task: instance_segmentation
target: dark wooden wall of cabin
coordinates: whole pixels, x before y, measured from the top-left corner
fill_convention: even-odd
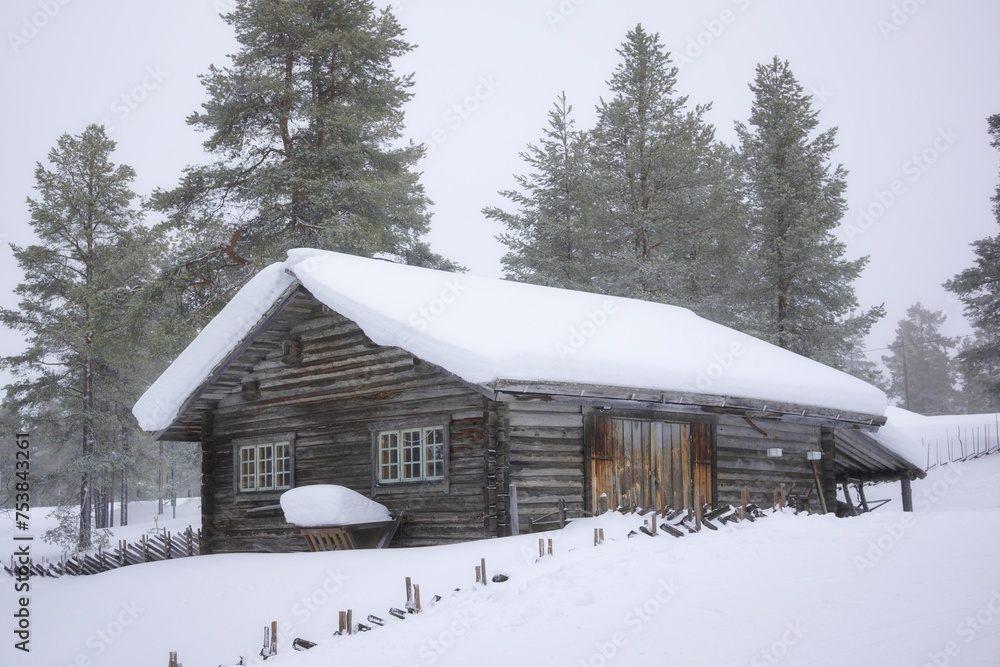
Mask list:
[[[821,450],[821,427],[772,419],[755,417],[749,422],[741,416],[721,415],[717,424],[716,441],[717,445],[716,462],[717,503],[739,505],[743,486],[749,486],[750,501],[762,507],[769,507],[773,504],[774,492],[784,483],[787,492],[803,494],[814,485],[812,463],[806,459],[806,451]],[[820,511],[818,497],[814,490],[810,495],[810,511]],[[767,458],[767,448],[782,448],[781,458]],[[820,461],[820,475],[824,474]]]
[[[369,496],[372,492],[372,424],[402,418],[427,426],[427,415],[446,415],[449,419],[450,458],[447,493],[440,484],[383,486],[375,498],[394,512],[406,509],[408,515],[394,544],[412,546],[470,540],[489,536],[497,532],[496,510],[487,507],[491,497],[496,505],[497,488],[487,489],[487,473],[497,468],[495,448],[488,447],[487,422],[490,418],[488,401],[481,394],[442,370],[419,362],[400,348],[375,346],[354,323],[317,306],[290,334],[302,341],[302,363],[285,364],[278,348],[256,365],[251,376],[259,383],[259,397],[249,401],[237,392],[225,398],[216,409],[205,454],[207,504],[206,530],[209,552],[301,551],[307,547],[296,528],[286,523],[280,510],[251,515],[248,510],[277,503],[277,494],[235,494],[233,444],[241,439],[288,433],[295,435],[295,485],[339,484]]]
[[[521,532],[528,532],[531,519],[543,516],[556,510],[560,499],[565,499],[567,508],[577,517],[584,506],[584,481],[583,415],[581,406],[565,405],[547,401],[515,401],[498,405],[509,425],[509,437],[510,483],[517,486],[519,517]]]

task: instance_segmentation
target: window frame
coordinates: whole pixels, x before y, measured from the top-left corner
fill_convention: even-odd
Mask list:
[[[233,480],[234,496],[238,499],[278,498],[285,491],[296,487],[295,468],[295,436],[289,433],[237,440],[233,442]],[[254,478],[254,488],[244,488],[248,474],[243,465],[246,461],[244,452],[252,451],[255,466],[252,474]],[[259,465],[262,460],[260,454],[262,449],[270,451],[270,471],[261,474]],[[271,478],[271,484],[262,489],[259,483],[263,474]],[[278,470],[278,461],[283,458],[287,458],[287,470]],[[277,457],[279,447],[287,447],[288,451],[287,457]],[[287,476],[287,486],[278,484],[280,476]]]
[[[404,492],[416,487],[438,489],[448,494],[450,487],[449,479],[450,457],[450,416],[437,416],[433,418],[393,420],[370,425],[372,449],[372,495],[391,493],[395,491]],[[440,432],[440,442],[433,442],[431,446],[440,446],[440,458],[429,459],[442,470],[440,475],[427,475],[427,434],[431,432]],[[405,455],[406,445],[405,434],[417,432],[421,434],[419,447],[420,455],[419,461],[407,460]],[[395,436],[395,444],[394,448],[397,453],[392,462],[384,464],[382,455],[384,450],[382,446],[383,436]],[[396,469],[396,477],[387,479],[383,478],[383,468],[386,464]],[[406,474],[406,466],[419,466],[419,477]]]

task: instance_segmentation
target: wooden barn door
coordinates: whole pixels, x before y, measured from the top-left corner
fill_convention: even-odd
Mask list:
[[[712,503],[711,431],[709,426],[624,418],[595,414],[588,419],[587,439],[588,443],[589,502],[592,511],[596,511],[598,499],[603,492],[608,495],[610,508],[633,505],[645,508],[667,504],[675,508],[689,508],[699,496]]]

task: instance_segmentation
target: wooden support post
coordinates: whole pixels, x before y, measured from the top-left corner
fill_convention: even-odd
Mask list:
[[[696,503],[695,504],[695,528],[697,532],[700,532],[702,526],[703,514],[703,497],[699,495]]]
[[[599,543],[598,539],[599,537],[599,530],[598,528],[594,528],[594,546],[597,546]]]
[[[347,634],[352,635],[354,630],[353,617],[353,610],[349,609],[345,613],[346,620]]]
[[[415,612],[420,614],[421,610],[421,605],[420,590],[419,585],[414,585],[414,596]],[[485,576],[484,578],[484,584],[485,582]]]
[[[749,486],[744,486],[741,491],[741,504],[739,512],[739,518],[741,521],[746,519],[747,510],[747,506],[749,503]]]
[[[547,552],[549,556],[553,556],[553,540],[550,538],[547,545],[548,547]]]
[[[908,476],[901,479],[902,503],[904,512],[913,512],[913,507],[911,481]]]
[[[168,667],[178,667],[177,656],[177,652],[170,652],[169,654]]]
[[[539,558],[540,558],[544,557],[545,553],[545,551],[544,538],[539,538]]]
[[[343,634],[345,631],[347,623],[347,611],[339,611],[339,627],[338,634]]]
[[[476,581],[477,585],[478,584],[482,582],[482,575],[481,566],[477,565],[476,567],[475,565]]]
[[[657,536],[657,522],[656,513],[655,511],[650,520],[651,530],[652,536]]]
[[[780,491],[779,508],[783,511],[786,505],[787,498],[787,494],[784,482],[780,486]]]
[[[565,499],[559,497],[558,504],[558,520],[560,529],[565,528],[566,524],[566,514]]]
[[[602,545],[605,540],[605,537],[604,530],[605,529],[601,528],[599,530],[599,541]]]
[[[819,467],[816,461],[811,461],[814,483],[817,491],[821,513],[825,515],[828,511],[825,495],[821,482]]]
[[[482,582],[485,586],[488,582],[486,563],[485,558],[481,558],[481,562]]]
[[[412,611],[413,605],[413,592],[411,578],[409,577],[405,577],[406,604],[405,605],[407,611]]]
[[[866,513],[870,511],[868,506],[863,487],[864,485],[863,481],[858,480],[856,484],[856,488],[857,488],[861,505],[862,511]]]
[[[849,512],[851,516],[857,516],[857,512],[853,504],[849,491],[849,485],[847,480],[845,477],[843,484],[843,490],[846,502],[848,506]]]
[[[270,655],[277,655],[277,645],[278,641],[277,630],[277,621],[272,621],[271,625],[270,642]]]
[[[609,504],[608,497],[606,493],[602,493],[598,499],[597,508],[597,514],[599,515],[607,513],[609,509]]]

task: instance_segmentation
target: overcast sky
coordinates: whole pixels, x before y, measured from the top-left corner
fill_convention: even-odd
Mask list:
[[[524,171],[517,152],[539,139],[555,96],[566,90],[580,128],[587,128],[619,57],[615,50],[638,22],[659,35],[681,69],[677,89],[694,103],[714,103],[708,116],[721,140],[735,143],[734,121],[748,118],[755,65],[776,55],[787,60],[820,109],[820,128],[839,127],[837,159],[848,169],[848,213],[840,230],[851,258],[867,254],[872,261],[855,288],[863,307],[884,302],[889,314],[868,339],[868,348],[880,348],[892,340],[896,323],[914,301],[946,313],[951,336],[969,333],[959,305],[940,284],[972,263],[971,241],[998,233],[988,200],[997,186],[1000,155],[988,145],[986,117],[1000,111],[1000,38],[1000,3],[984,0],[851,0],[821,3],[786,0],[614,0],[510,0],[480,4],[464,0],[399,0],[392,5],[416,50],[398,62],[398,72],[415,72],[415,96],[406,109],[408,137],[428,145],[429,155],[420,166],[433,209],[432,247],[480,276],[500,276],[498,228],[480,215],[482,206],[505,203],[496,192],[513,186],[512,175]],[[106,122],[119,147],[114,159],[137,169],[136,191],[143,195],[175,184],[184,166],[202,160],[201,137],[184,120],[205,99],[197,77],[212,64],[225,65],[236,45],[229,27],[217,17],[230,0],[100,0],[3,0],[0,11],[3,104],[0,117],[6,148],[0,167],[0,306],[16,307],[13,288],[22,277],[5,243],[32,244],[25,198],[32,194],[34,169],[63,133],[80,133],[89,122]],[[20,335],[0,330],[0,354],[21,348]]]

